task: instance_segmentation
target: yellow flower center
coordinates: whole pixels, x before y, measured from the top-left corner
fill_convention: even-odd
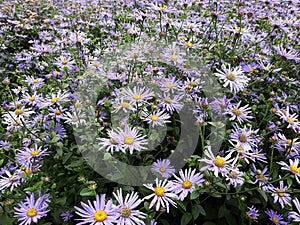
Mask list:
[[[20,115],[24,113],[24,110],[20,109],[16,109],[15,112],[16,115]]]
[[[284,190],[280,189],[279,190],[278,188],[277,193],[279,197],[284,197],[285,193],[284,195]]]
[[[169,89],[173,88],[174,85],[171,83],[167,85],[167,89],[168,87]]]
[[[55,97],[51,99],[51,103],[54,103],[58,101],[60,99],[56,97]]]
[[[247,136],[244,134],[240,134],[239,136],[239,140],[244,143],[247,142]]]
[[[272,220],[274,223],[278,223],[279,221],[278,217],[274,216],[273,215]]]
[[[249,71],[250,73],[254,72],[254,68],[250,68]]]
[[[292,141],[291,139],[287,139],[286,142],[286,144],[291,145]]]
[[[67,60],[62,60],[62,62],[60,62],[64,65],[67,65],[68,61],[67,63]]]
[[[27,216],[32,217],[36,216],[37,214],[37,210],[34,208],[30,208],[27,212]]]
[[[172,103],[172,99],[168,98],[166,98],[164,99],[165,103],[170,104]]]
[[[186,189],[189,189],[192,185],[192,184],[189,180],[185,180],[182,184],[182,187]]]
[[[28,175],[31,174],[32,170],[30,168],[26,168],[24,171],[24,174]]]
[[[235,81],[236,79],[236,75],[232,73],[228,73],[227,75],[227,79],[231,81]]]
[[[175,55],[172,55],[171,58],[171,59],[175,61],[179,58]]]
[[[128,218],[131,214],[131,209],[125,206],[119,211],[122,216],[123,217]]]
[[[32,155],[33,157],[39,155],[39,152],[37,151],[31,151],[30,155],[31,153],[31,157]]]
[[[234,171],[230,171],[228,175],[229,175],[230,178],[236,178],[237,177],[237,173]]]
[[[132,137],[128,137],[128,136],[124,138],[124,143],[130,145],[134,143],[134,139]]]
[[[29,99],[30,101],[34,101],[35,99],[35,97],[34,96],[30,96]]]
[[[13,126],[17,126],[21,125],[21,122],[19,121],[13,121],[12,125],[13,123]]]
[[[159,170],[161,171],[159,172],[165,172],[166,170],[166,168],[162,166],[162,168],[161,166]]]
[[[94,213],[94,218],[97,222],[101,222],[105,220],[107,218],[107,214],[106,212],[102,210],[99,210]]]
[[[233,109],[232,112],[237,116],[241,115],[241,110],[237,109]]]
[[[155,187],[155,189],[154,190],[156,195],[162,197],[165,195],[164,190],[164,188],[160,187]]]
[[[217,156],[214,161],[214,164],[218,167],[224,167],[225,163],[225,161],[222,157],[218,156]]]
[[[244,152],[244,151],[243,147],[239,145],[239,146],[236,147],[236,151],[240,152]]]
[[[73,115],[71,119],[73,123],[74,122],[78,122],[79,118],[78,120],[78,117]]]
[[[151,120],[156,121],[160,118],[157,117],[159,116],[153,115],[151,116]]]
[[[160,6],[159,9],[160,11],[164,11],[165,9],[165,7],[164,6]]]
[[[292,124],[294,123],[294,119],[290,117],[287,117],[287,121]]]
[[[134,94],[136,95],[133,95],[133,99],[138,100],[139,100],[143,97],[142,96],[138,94]]]
[[[188,47],[192,47],[193,45],[193,43],[189,42],[187,42],[186,45]]]
[[[296,167],[298,166],[292,165],[290,167],[291,171],[296,173],[300,173],[300,168]]]
[[[122,102],[122,107],[125,108],[129,108],[130,106],[131,105],[127,102]]]
[[[56,115],[60,115],[61,113],[61,111],[57,109],[55,112]]]

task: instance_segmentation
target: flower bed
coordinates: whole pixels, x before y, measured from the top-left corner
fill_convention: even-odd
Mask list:
[[[300,224],[300,172],[299,69],[300,55],[299,42],[300,14],[298,1],[255,0],[251,1],[182,0],[178,1],[84,0],[49,1],[37,0],[3,0],[0,6],[0,70],[1,74],[0,173],[0,224],[44,224],[146,225],[191,224],[216,225],[255,224]]]

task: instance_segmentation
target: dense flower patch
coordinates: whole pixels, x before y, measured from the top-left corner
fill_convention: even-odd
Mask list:
[[[299,118],[300,6],[298,1],[256,0],[249,1],[187,0],[170,1],[94,0],[3,0],[0,5],[0,72],[1,76],[0,171],[0,224],[44,224],[142,225],[195,224],[213,225],[258,224],[300,224],[300,123]]]

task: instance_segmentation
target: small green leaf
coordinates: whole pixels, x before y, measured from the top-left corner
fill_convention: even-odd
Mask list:
[[[83,188],[80,193],[81,196],[95,196],[95,193],[87,188]]]
[[[195,190],[197,191],[193,191],[190,197],[192,199],[190,200],[197,199],[198,198],[200,194],[199,191]]]
[[[185,213],[181,219],[181,225],[187,225],[192,219],[192,214],[190,213]]]

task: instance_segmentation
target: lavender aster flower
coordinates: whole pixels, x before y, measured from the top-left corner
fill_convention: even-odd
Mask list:
[[[77,223],[77,225],[87,224],[98,225],[111,225],[115,222],[116,222],[115,210],[111,199],[106,202],[108,203],[105,203],[105,194],[101,195],[101,199],[100,200],[99,195],[96,196],[96,200],[91,203],[88,199],[88,204],[81,202],[83,209],[80,208],[75,206],[74,207],[76,210],[76,214],[77,214],[83,218],[79,219],[81,222]]]
[[[20,221],[19,225],[30,225],[32,222],[37,223],[39,219],[46,216],[49,211],[48,209],[47,211],[48,205],[48,204],[46,200],[43,196],[40,197],[35,201],[34,193],[30,193],[30,196],[26,198],[25,202],[18,203],[20,208],[14,208],[15,211],[14,216],[17,217],[21,217],[17,220]]]

